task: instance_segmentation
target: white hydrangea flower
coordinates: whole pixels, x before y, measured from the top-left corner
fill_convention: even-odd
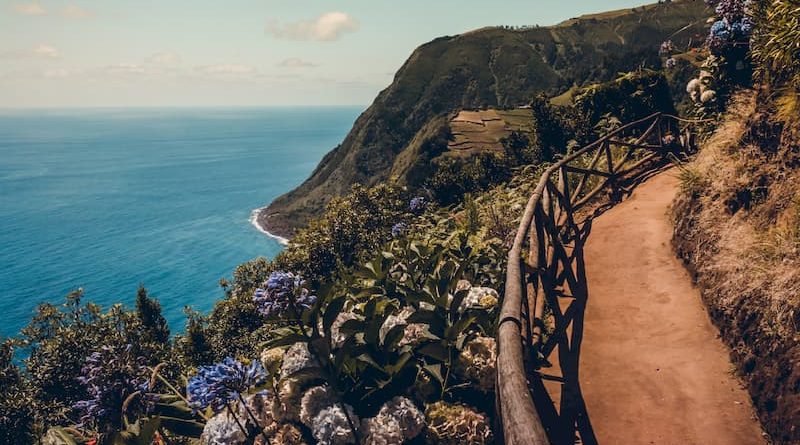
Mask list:
[[[482,301],[488,305],[492,301],[499,301],[499,296],[496,290],[488,287],[471,287],[467,296],[462,301],[459,307],[459,312],[463,312],[470,307],[484,307]]]
[[[408,318],[414,313],[414,309],[410,307],[405,307],[397,314],[389,315],[381,327],[379,333],[379,338],[382,343],[385,339],[385,336],[396,326],[402,324],[406,324],[403,337],[397,344],[401,347],[410,344],[414,344],[420,341],[426,334],[426,325],[419,323],[407,323]]]
[[[494,388],[496,373],[496,361],[497,357],[496,348],[496,341],[492,338],[479,336],[469,342],[460,353],[456,366],[456,372],[469,379],[477,383],[477,389],[483,392],[491,392]]]
[[[306,442],[304,441],[302,432],[293,424],[282,424],[274,426],[267,431],[266,431],[268,438],[266,438],[262,435],[258,435],[254,441],[254,445],[306,445]]]
[[[686,92],[692,94],[690,93],[698,92],[702,89],[703,85],[700,79],[694,78],[688,82],[686,88]]]
[[[451,445],[482,445],[494,442],[488,417],[463,404],[450,404],[440,401],[427,406],[426,415],[428,422],[429,439],[433,443]]]
[[[317,365],[316,359],[311,354],[306,343],[302,342],[299,342],[292,345],[285,353],[280,373],[280,378],[283,379],[303,369]]]
[[[201,443],[205,445],[231,445],[242,444],[246,441],[247,436],[241,429],[234,418],[226,411],[222,411],[207,421],[204,427],[201,437]]]
[[[236,405],[240,421],[256,427],[263,430],[270,427],[275,424],[273,416],[272,408],[274,401],[272,395],[266,391],[262,391],[245,398],[246,405],[246,409],[238,404]],[[255,422],[253,419],[255,416]]]
[[[701,94],[700,99],[700,101],[705,104],[706,103],[714,101],[716,98],[716,92],[713,90],[708,89],[710,90],[706,90]]]
[[[260,360],[264,368],[272,375],[280,369],[285,351],[281,347],[277,347],[263,350],[260,356]]]
[[[348,311],[346,312],[341,312],[334,321],[331,326],[331,337],[333,345],[338,348],[342,346],[348,337],[340,331],[341,327],[345,322],[351,320],[359,318],[355,313]]]
[[[400,396],[396,396],[384,404],[376,417],[390,417],[396,419],[405,439],[412,439],[421,433],[425,426],[425,419],[424,415],[410,399]]]
[[[272,405],[272,415],[275,420],[280,421],[295,421],[299,420],[299,416],[301,401],[303,395],[301,385],[293,379],[289,379],[281,381],[277,385],[277,390]]]
[[[379,415],[373,418],[365,419],[362,423],[362,427],[363,441],[365,445],[391,445],[403,443],[404,437],[399,420],[392,416]]]
[[[316,386],[308,389],[302,397],[299,416],[302,423],[310,427],[312,426],[315,417],[324,409],[334,405],[336,402],[336,397],[332,388],[326,384],[322,386]]]
[[[455,290],[456,292],[464,290],[464,291],[469,290],[472,286],[470,282],[462,279],[457,282]]]
[[[310,427],[313,435],[319,445],[343,445],[355,443],[355,436],[353,431],[349,425],[351,420],[355,426],[359,421],[352,407],[348,405],[344,405],[350,417],[349,421],[340,402],[335,405],[324,409],[314,418]]]

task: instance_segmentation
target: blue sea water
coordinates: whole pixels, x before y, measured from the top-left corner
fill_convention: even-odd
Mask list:
[[[272,257],[282,249],[279,243],[256,230],[249,222],[250,212],[297,185],[307,177],[325,153],[342,141],[361,108],[142,109],[115,109],[20,111],[0,110],[0,321],[0,335],[13,336],[26,324],[40,302],[61,303],[68,292],[82,286],[86,298],[105,307],[120,301],[131,308],[140,282],[160,301],[173,332],[184,330],[184,305],[206,312],[224,294],[218,285],[219,278],[231,276],[235,265],[259,256]]]

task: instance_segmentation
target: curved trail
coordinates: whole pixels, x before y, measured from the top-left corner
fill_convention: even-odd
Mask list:
[[[732,372],[728,351],[719,339],[702,303],[698,290],[693,287],[689,276],[673,253],[671,245],[672,227],[667,213],[678,187],[674,169],[656,175],[638,187],[631,197],[595,219],[585,248],[586,268],[589,290],[580,363],[580,382],[589,417],[600,445],[620,444],[733,445],[765,444],[748,395]]]

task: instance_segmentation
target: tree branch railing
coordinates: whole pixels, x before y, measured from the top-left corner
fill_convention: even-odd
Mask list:
[[[670,115],[656,113],[614,130],[596,141],[568,155],[545,170],[527,204],[509,253],[504,298],[501,308],[497,333],[498,350],[497,367],[497,406],[504,442],[513,445],[557,445],[574,442],[578,436],[583,444],[596,443],[580,390],[578,378],[578,362],[583,331],[583,315],[588,296],[583,258],[583,247],[591,225],[591,215],[580,211],[589,203],[600,201],[606,191],[609,205],[618,202],[631,191],[632,184],[665,164],[670,153],[692,150],[693,140],[688,128],[680,129],[678,123],[687,121]],[[555,390],[546,388],[547,381],[557,383]]]

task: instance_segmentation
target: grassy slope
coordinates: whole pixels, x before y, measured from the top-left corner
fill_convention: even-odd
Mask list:
[[[432,132],[430,120],[462,108],[483,107],[511,107],[524,104],[537,93],[559,94],[574,85],[611,79],[619,72],[634,69],[644,62],[652,66],[660,64],[657,53],[658,45],[666,38],[687,25],[693,25],[670,38],[676,41],[684,41],[701,32],[707,12],[702,2],[685,0],[575,19],[556,26],[517,31],[498,28],[486,28],[456,36],[439,38],[419,47],[397,73],[392,84],[378,95],[374,102],[359,118],[341,145],[326,155],[309,178],[296,189],[276,199],[262,215],[262,221],[275,232],[286,236],[320,212],[331,197],[344,194],[356,183],[371,185],[387,180],[393,175],[402,176],[413,167],[415,156],[400,156],[406,150],[416,151],[426,138],[419,137],[419,131]],[[399,156],[405,165],[394,166]]]
[[[747,384],[762,423],[776,444],[800,444],[800,266],[800,159],[796,143],[764,139],[758,132],[763,129],[762,135],[777,135],[775,128],[764,128],[771,121],[756,109],[753,93],[740,96],[723,124],[704,145],[697,158],[683,169],[682,178],[684,188],[674,207],[675,229],[674,246],[695,276],[712,319],[719,328],[722,337],[732,350],[732,361]]]

